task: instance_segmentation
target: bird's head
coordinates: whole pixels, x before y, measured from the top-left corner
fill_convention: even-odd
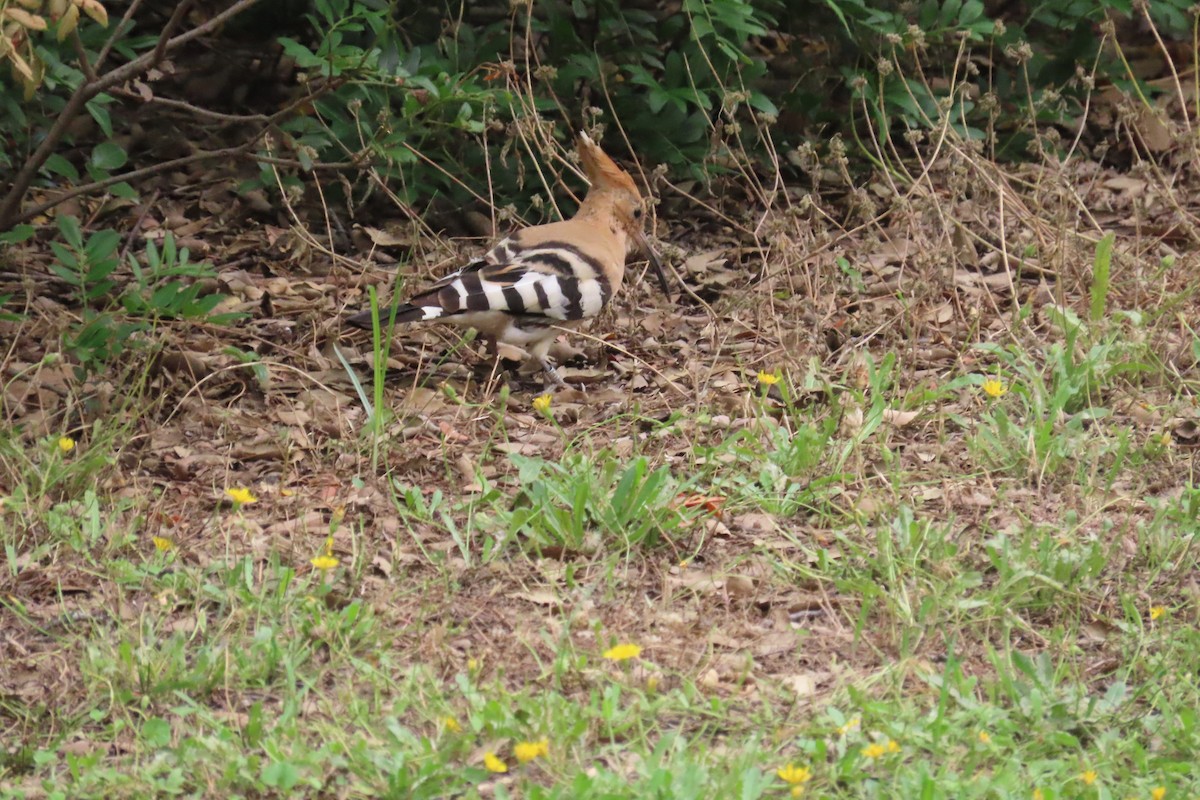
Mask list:
[[[645,204],[632,177],[608,157],[599,146],[585,133],[581,132],[577,141],[577,151],[591,185],[587,195],[580,208],[580,215],[603,214],[609,216],[650,260],[664,294],[670,297],[669,285],[660,259],[647,240],[645,234]]]

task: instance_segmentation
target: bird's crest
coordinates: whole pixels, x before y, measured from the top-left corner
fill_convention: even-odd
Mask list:
[[[577,142],[577,150],[588,178],[594,189],[617,188],[631,192],[635,197],[640,198],[640,193],[630,175],[620,167],[585,133],[580,132]]]

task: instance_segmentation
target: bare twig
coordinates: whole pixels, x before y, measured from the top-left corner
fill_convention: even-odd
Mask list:
[[[88,59],[86,51],[76,28],[72,30],[70,35],[73,47],[79,62],[80,68],[85,77],[85,82],[94,82],[98,79],[92,64]]]
[[[142,0],[133,0],[129,6],[121,20],[113,29],[105,43],[102,47],[97,57],[94,67],[97,71],[101,69],[116,42],[123,33],[127,30],[127,26],[140,5]]]
[[[178,26],[192,4],[194,0],[181,0],[162,32],[154,50],[150,66],[155,66],[159,64],[165,55],[167,47],[171,34]]]
[[[147,104],[155,104],[177,109],[202,117],[208,118],[212,120],[231,124],[257,122],[265,122],[270,118],[266,115],[260,114],[237,115],[221,113],[200,107],[184,101],[157,96],[146,99],[135,92],[123,89],[116,89],[113,93],[130,99],[137,100]]]
[[[161,162],[83,185],[73,187],[56,196],[52,199],[25,210],[12,220],[14,225],[36,216],[74,197],[103,189],[120,182],[143,178],[199,161],[239,155],[246,144],[212,151],[202,151],[165,162]]]

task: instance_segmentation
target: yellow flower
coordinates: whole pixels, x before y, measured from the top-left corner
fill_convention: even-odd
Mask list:
[[[839,735],[844,736],[853,731],[858,729],[861,725],[861,719],[856,717],[851,719],[837,729]]]
[[[1093,770],[1087,770],[1079,775],[1079,779],[1086,785],[1090,786],[1097,780],[1097,772]]]
[[[469,672],[473,673],[478,671],[481,666],[481,662],[475,658],[469,658],[467,662],[467,668]]]
[[[1156,621],[1166,615],[1167,611],[1165,606],[1158,605],[1150,607],[1149,612],[1151,620]]]
[[[780,375],[776,372],[759,371],[757,374],[757,379],[760,384],[767,386],[771,386],[780,382]]]
[[[982,389],[989,397],[998,398],[1006,394],[1008,390],[1004,383],[997,379],[991,378],[985,380],[982,385]]]
[[[153,536],[152,538],[152,542],[157,550],[161,552],[165,552],[171,549],[174,545],[171,539],[165,537]]]
[[[977,733],[977,737],[980,742],[984,744],[990,743],[991,739],[990,734],[986,731],[981,730]]]
[[[1044,800],[1044,796],[1041,790],[1037,788],[1035,788],[1032,793],[1031,800]]]
[[[639,657],[642,649],[637,644],[627,643],[625,644],[619,644],[609,649],[603,653],[603,658],[614,661],[622,661]]]
[[[1166,794],[1166,788],[1162,786],[1156,786],[1151,791],[1151,796],[1152,800],[1163,800]]]
[[[74,449],[76,445],[76,441],[72,438],[68,436],[63,436],[58,439],[57,446],[61,452],[66,453]]]
[[[340,563],[338,559],[330,555],[321,555],[311,559],[311,563],[316,569],[324,572],[335,568]]]
[[[333,510],[329,526],[331,531],[335,531],[341,524],[345,516],[345,506],[338,506]]]
[[[809,768],[792,764],[789,764],[776,770],[777,776],[786,783],[794,785],[802,784],[808,782],[812,776]]]
[[[549,394],[543,394],[534,399],[532,403],[534,410],[542,414],[546,414],[549,413],[552,403],[552,396]]]
[[[245,488],[225,489],[225,495],[237,505],[243,505],[257,502],[258,498],[249,490]]]
[[[494,753],[489,751],[484,754],[483,761],[485,767],[489,772],[496,773],[505,773],[509,770],[507,764],[498,758]]]
[[[887,752],[887,748],[883,745],[878,743],[872,743],[863,749],[863,755],[869,758],[873,759],[881,757]]]
[[[463,730],[461,724],[452,716],[446,715],[448,716],[443,717],[442,722],[444,729],[451,733],[459,733]]]
[[[804,785],[793,785],[790,790],[790,796],[793,798],[799,798],[803,796],[804,792]]]
[[[900,744],[893,740],[889,739],[886,744],[886,753],[898,753],[901,749]]]
[[[544,738],[535,742],[519,742],[514,747],[514,754],[518,761],[523,764],[548,754],[548,739]]]

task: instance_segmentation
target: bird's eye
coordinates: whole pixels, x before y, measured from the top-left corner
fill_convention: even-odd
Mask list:
[[[633,215],[634,219],[637,220],[641,219],[643,216],[643,208],[638,208],[634,210]]]

